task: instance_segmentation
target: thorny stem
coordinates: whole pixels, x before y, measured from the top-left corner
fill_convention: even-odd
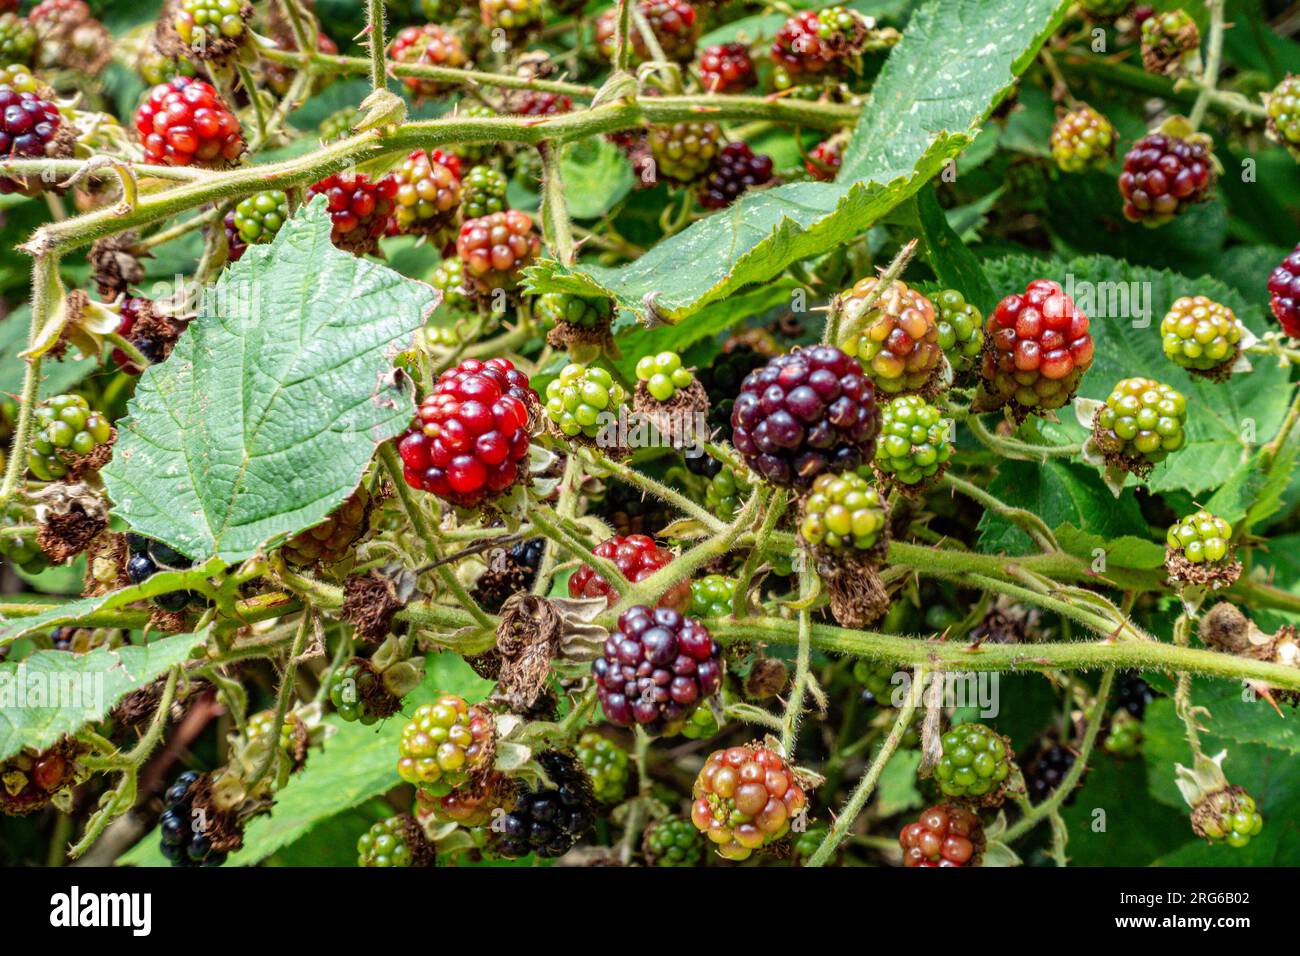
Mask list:
[[[669,487],[619,462],[614,461],[598,451],[584,451],[583,454],[598,468],[608,471],[641,490],[649,493],[703,524],[713,533],[721,532],[727,527],[725,523],[684,495]]]
[[[995,513],[1007,518],[1027,533],[1043,551],[1060,551],[1059,545],[1052,532],[1041,518],[1031,512],[1008,505],[990,493],[965,480],[949,473],[944,475],[939,484],[960,492]]]
[[[19,411],[3,479],[0,485],[0,511],[4,508],[17,489],[27,468],[27,447],[31,437],[34,412],[39,390],[42,361],[40,357],[28,358],[19,401]],[[57,282],[58,257],[54,255],[37,256],[34,264],[32,284],[33,292],[29,342],[34,343],[48,319],[52,304],[49,297],[53,283]]]
[[[898,711],[898,715],[890,731],[841,811],[836,817],[827,835],[807,863],[808,867],[819,867],[823,865],[849,833],[854,822],[873,792],[885,767],[898,747],[909,728],[923,691],[926,668],[919,664],[914,669],[912,687]]]
[[[914,239],[904,245],[885,269],[881,271],[876,286],[863,298],[853,302],[854,314],[849,317],[851,323],[848,330],[844,329],[843,323],[845,306],[838,297],[831,305],[823,333],[823,344],[835,345],[844,337],[852,332],[853,325],[884,293],[893,281],[900,277],[913,256],[919,241]]]
[[[800,592],[800,607],[798,613],[798,629],[795,671],[786,708],[782,719],[781,750],[787,761],[793,760],[809,679],[811,648],[811,610],[808,605],[814,592],[815,574],[805,565],[799,574]]]
[[[385,27],[385,14],[383,0],[368,0],[367,17],[369,38],[369,70],[372,89],[376,91],[386,89],[387,83],[387,75],[385,59],[386,52]]]
[[[1193,130],[1199,129],[1207,111],[1216,88],[1220,72],[1224,35],[1224,0],[1207,0],[1210,18],[1205,67],[1199,79],[1200,89],[1188,120]]]

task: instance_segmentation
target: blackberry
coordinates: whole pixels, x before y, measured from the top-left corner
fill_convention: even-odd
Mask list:
[[[546,328],[551,328],[563,321],[580,328],[593,329],[610,323],[613,311],[612,301],[606,297],[591,297],[568,293],[544,293],[535,300],[534,313]]]
[[[900,842],[903,852],[904,867],[960,867],[976,865],[983,851],[985,840],[980,820],[974,813],[962,806],[950,804],[939,804],[922,812],[917,821],[906,826],[900,833]]]
[[[146,162],[173,166],[196,165],[206,167],[234,163],[244,151],[244,144],[239,120],[220,97],[213,86],[203,81],[178,75],[166,83],[154,87],[135,115],[135,127],[141,139]]]
[[[342,719],[348,722],[358,722],[367,726],[372,725],[384,716],[374,712],[368,702],[374,699],[380,684],[380,677],[363,662],[354,660],[347,663],[333,675],[328,692],[331,704]]]
[[[810,825],[802,832],[796,834],[791,844],[792,860],[796,865],[804,865],[814,854],[830,833],[830,828],[826,823],[818,822]]]
[[[522,789],[513,809],[493,820],[493,830],[496,835],[495,850],[505,858],[521,858],[533,852],[542,857],[559,857],[573,847],[593,826],[595,818],[594,800],[590,780],[573,754],[560,751],[545,751],[536,758],[553,785]]]
[[[1192,826],[1195,833],[1211,843],[1225,843],[1234,848],[1242,848],[1262,831],[1263,819],[1257,809],[1255,801],[1243,787],[1230,786],[1206,796],[1192,811]]]
[[[742,92],[757,85],[757,75],[747,45],[733,42],[707,47],[699,57],[699,71],[702,83],[706,92],[718,94]]]
[[[27,574],[36,574],[46,569],[48,562],[37,541],[37,529],[30,526],[21,533],[0,535],[0,557],[4,558]],[[0,525],[7,530],[19,524],[18,516],[6,511]]]
[[[709,174],[700,187],[700,202],[705,208],[714,209],[724,208],[734,201],[750,188],[768,183],[772,179],[773,165],[771,157],[764,155],[755,155],[747,143],[738,141],[728,143],[717,157]]]
[[[469,283],[482,292],[489,293],[498,288],[508,291],[515,289],[525,267],[532,264],[540,252],[541,244],[531,217],[522,212],[512,210],[465,221],[457,239],[457,252]]]
[[[227,246],[227,259],[229,263],[238,262],[247,250],[248,244],[242,239],[236,226],[235,211],[231,209],[223,218],[223,225],[225,233]]]
[[[850,59],[860,53],[868,30],[866,19],[860,14],[842,7],[831,7],[820,11],[806,10],[793,15],[779,28],[771,48],[771,55],[774,66],[774,83],[778,89],[786,89],[798,82],[815,79],[824,74],[838,74],[847,66]]]
[[[28,456],[28,467],[32,475],[40,481],[53,481],[65,477],[78,460],[85,461],[112,438],[113,428],[107,417],[97,411],[93,411],[85,399],[78,395],[66,394],[53,397],[42,402],[37,406],[34,417],[34,431]]]
[[[246,738],[251,743],[270,737],[275,726],[275,710],[264,710],[249,716],[246,726]],[[280,749],[286,753],[292,753],[299,720],[296,715],[289,711],[281,726],[277,742]]]
[[[548,419],[563,435],[571,438],[580,435],[593,440],[604,427],[602,415],[606,413],[615,415],[628,398],[626,392],[604,368],[571,364],[547,385],[545,409]]]
[[[191,867],[204,866],[218,866],[225,862],[226,854],[213,851],[211,840],[204,830],[204,816],[195,814],[193,803],[195,787],[204,779],[202,775],[193,771],[187,771],[179,776],[164,794],[165,808],[159,822],[161,837],[161,853],[175,866]]]
[[[408,867],[412,865],[413,853],[406,839],[410,817],[406,815],[398,815],[375,823],[357,842],[358,867]]]
[[[995,805],[1000,803],[1010,775],[1012,756],[1007,740],[985,725],[974,723],[966,723],[952,729],[942,737],[942,755],[934,770],[934,776],[942,792],[949,797],[987,805]]]
[[[1176,300],[1160,325],[1164,354],[1178,366],[1197,372],[1215,372],[1231,367],[1239,354],[1244,328],[1231,309],[1204,296],[1185,296]]]
[[[200,68],[194,61],[182,56],[167,56],[148,46],[140,55],[136,65],[137,72],[148,86],[155,86],[166,83],[179,76],[194,78],[199,77]]]
[[[656,165],[656,175],[681,184],[691,184],[707,174],[719,152],[721,130],[717,123],[703,121],[699,122],[681,122],[666,126],[651,126],[648,135],[649,146]]]
[[[425,65],[456,69],[465,68],[468,64],[468,58],[461,39],[456,33],[435,24],[430,23],[418,26],[408,26],[399,31],[389,46],[389,57],[399,64]],[[402,81],[414,96],[420,99],[441,96],[454,89],[452,85],[431,79],[412,76],[402,77]]]
[[[240,0],[181,0],[174,17],[173,26],[181,40],[190,48],[201,48],[214,41],[222,39],[237,40],[245,34],[245,24]]]
[[[1030,282],[1023,294],[1012,294],[1001,300],[989,319],[981,367],[985,400],[991,408],[1010,406],[1018,418],[1063,407],[1073,397],[1082,376],[1093,362],[1094,346],[1088,318],[1054,281],[1039,279]]]
[[[893,399],[883,407],[881,432],[877,442],[874,463],[876,469],[895,483],[906,486],[919,486],[932,480],[945,471],[954,450],[951,438],[953,422],[943,418],[940,410],[919,396],[905,395]]]
[[[878,491],[865,478],[853,473],[820,475],[802,504],[799,526],[800,537],[812,547],[831,550],[852,549],[858,551],[871,551],[879,546],[886,530],[887,516],[884,500]]]
[[[1180,520],[1169,528],[1166,539],[1167,547],[1172,551],[1181,551],[1186,560],[1195,564],[1212,564],[1221,562],[1229,557],[1233,530],[1229,523],[1205,510],[1201,510]]]
[[[502,173],[486,165],[480,165],[472,168],[462,184],[461,191],[461,214],[466,219],[473,219],[504,211],[507,207],[506,197],[507,181]]]
[[[176,550],[163,542],[151,539],[135,533],[128,533],[126,538],[129,556],[126,567],[126,573],[131,584],[140,584],[159,571],[178,571],[187,570],[193,566],[193,562]],[[165,611],[174,613],[182,611],[191,603],[200,603],[204,600],[201,594],[187,590],[170,592],[158,595],[151,599],[156,606]]]
[[[1142,58],[1145,69],[1152,74],[1176,76],[1186,73],[1189,67],[1196,62],[1200,43],[1200,35],[1195,21],[1184,10],[1176,8],[1155,13],[1142,21],[1140,29]]]
[[[1300,75],[1287,75],[1266,98],[1267,124],[1270,135],[1295,155],[1300,155]]]
[[[1188,206],[1205,200],[1216,176],[1212,157],[1206,143],[1201,138],[1185,139],[1162,133],[1152,133],[1140,139],[1124,156],[1124,168],[1118,180],[1119,188],[1124,201],[1123,212],[1127,219],[1153,227],[1167,223]]]
[[[729,467],[723,466],[711,479],[705,490],[705,507],[726,523],[732,522],[753,490],[751,485],[738,475]]]
[[[429,282],[443,293],[442,305],[454,310],[464,310],[469,308],[470,300],[465,291],[463,268],[460,259],[453,256],[442,260],[430,275]]]
[[[784,837],[790,831],[792,820],[806,811],[806,795],[794,772],[779,754],[763,746],[751,744],[715,751],[708,757],[694,784],[691,817],[693,825],[708,837],[722,858],[737,861],[746,859],[756,850]]]
[[[282,554],[290,564],[303,567],[319,563],[327,565],[336,563],[343,559],[364,532],[371,497],[363,484],[356,489],[322,522],[298,534],[282,547]]]
[[[1052,130],[1049,144],[1052,156],[1059,169],[1067,173],[1081,173],[1091,169],[1103,169],[1114,155],[1116,136],[1115,129],[1106,117],[1090,106],[1081,106],[1064,114],[1057,120]]]
[[[721,681],[721,649],[705,626],[669,607],[650,608],[637,604],[619,617],[618,627],[605,642],[602,655],[592,663],[598,697],[607,720],[619,726],[639,725],[654,735],[677,733],[693,709],[720,689]]]
[[[735,399],[745,378],[752,372],[766,364],[768,357],[748,344],[738,343],[726,349],[710,364],[698,370],[697,376],[710,400],[709,422],[713,428],[725,428],[729,426]]]
[[[480,827],[489,825],[498,809],[505,811],[512,807],[515,796],[515,789],[512,779],[497,771],[489,772],[482,783],[478,785],[473,784],[453,791],[441,797],[434,797],[419,789],[415,797],[417,818],[423,822],[427,817],[443,823],[453,822],[465,827]]]
[[[1271,273],[1267,283],[1271,310],[1287,335],[1293,338],[1300,338],[1300,243]]]
[[[86,748],[65,738],[44,751],[25,746],[10,757],[0,761],[0,816],[20,816],[30,814],[52,805],[65,812],[72,812],[73,789],[90,775],[78,761]]]
[[[12,86],[0,85],[0,155],[16,158],[55,158],[70,151],[64,120],[57,106],[34,91],[19,90]],[[36,192],[40,180],[18,180],[0,176],[0,194]]]
[[[692,600],[689,613],[696,618],[710,618],[731,616],[733,603],[737,583],[736,579],[717,574],[712,574],[691,581]]]
[[[479,0],[481,22],[490,31],[497,29],[503,30],[509,37],[520,38],[540,26],[543,16],[543,7],[542,0]]]
[[[593,731],[588,731],[580,737],[577,748],[577,756],[592,783],[594,797],[601,803],[614,804],[621,802],[626,792],[630,776],[629,754],[626,750],[607,738]]]
[[[851,471],[871,459],[880,424],[874,387],[855,359],[835,347],[818,346],[779,356],[746,378],[732,411],[733,443],[749,467],[773,484],[806,488],[823,472]]]
[[[635,372],[638,381],[644,383],[649,394],[655,399],[661,402],[667,402],[681,389],[685,388],[696,380],[690,370],[683,367],[680,355],[670,350],[656,354],[644,356],[636,363]]]
[[[1093,434],[1096,444],[1112,463],[1125,470],[1143,475],[1155,464],[1185,444],[1186,400],[1182,394],[1170,387],[1146,378],[1131,378],[1120,381],[1095,416]]]
[[[359,120],[358,111],[352,107],[345,107],[330,114],[319,123],[318,136],[323,143],[327,143],[342,139],[350,135],[353,124]]]
[[[423,149],[419,149],[410,153],[405,160],[390,173],[396,184],[394,196],[394,217],[397,226],[401,231],[425,234],[437,234],[455,219],[462,200],[462,183],[456,172]]]
[[[593,548],[594,555],[612,560],[625,579],[634,584],[650,576],[673,560],[672,552],[655,544],[654,540],[646,535],[634,534],[626,537],[614,536]],[[569,577],[567,587],[571,598],[590,598],[605,597],[611,607],[617,600],[618,594],[611,585],[591,567],[584,564]],[[689,581],[683,580],[674,585],[660,597],[657,607],[671,609],[679,613],[688,605],[691,597]],[[682,625],[673,625],[674,630]]]
[[[840,347],[848,354],[856,357],[879,391],[891,394],[921,391],[931,389],[942,371],[942,350],[934,305],[927,297],[895,279],[864,312],[861,303],[878,289],[879,279],[868,276],[840,296],[841,307],[845,310],[849,334],[841,338]]]
[[[711,705],[695,709],[681,729],[681,736],[691,740],[700,740],[714,737],[722,730],[717,715]]]
[[[983,347],[984,337],[984,317],[973,304],[967,302],[961,292],[950,289],[942,291],[931,297],[934,304],[938,331],[938,342],[955,373],[959,374],[975,367]]]
[[[1037,804],[1048,798],[1062,783],[1076,761],[1076,755],[1068,748],[1057,744],[1049,747],[1042,751],[1028,763],[1024,771],[1027,794],[1032,803]],[[1076,795],[1072,793],[1065,801],[1066,805],[1072,804]]]
[[[688,818],[677,816],[671,816],[660,819],[649,826],[645,834],[643,847],[647,862],[654,867],[693,867],[702,865],[705,846],[703,838]]]
[[[29,65],[34,62],[38,44],[38,36],[34,28],[24,19],[13,12],[0,13],[0,62]]]
[[[404,780],[436,796],[444,795],[468,782],[471,776],[491,755],[494,726],[491,715],[482,707],[468,705],[464,699],[455,695],[444,695],[437,702],[419,706],[402,732],[399,748],[398,774]]]
[[[284,192],[277,190],[257,192],[241,200],[233,210],[233,224],[241,240],[247,244],[265,243],[271,241],[289,216],[288,200]]]
[[[1116,707],[1126,711],[1139,720],[1144,716],[1146,707],[1157,695],[1150,685],[1135,671],[1121,671],[1116,677],[1114,693]]]
[[[320,195],[325,196],[332,223],[331,241],[338,247],[359,255],[372,253],[377,250],[379,240],[386,232],[389,221],[394,211],[394,202],[398,186],[394,178],[386,176],[374,183],[365,173],[340,173],[329,176],[308,188],[309,197]]]
[[[19,63],[8,63],[0,67],[0,86],[7,86],[17,93],[29,93],[38,94],[42,91],[43,85],[34,75],[32,70],[29,66]]]
[[[829,182],[834,180],[842,164],[843,156],[843,142],[835,136],[817,144],[808,154],[805,160],[805,169],[813,178],[822,181]]]
[[[693,58],[701,27],[694,7],[684,0],[638,0],[638,9],[645,18],[663,53],[670,60],[686,64]],[[617,22],[617,10],[612,7],[597,18],[594,30],[596,45],[606,60],[614,56]],[[651,59],[652,55],[639,31],[634,27],[630,36],[632,57],[637,64]]]
[[[150,299],[128,296],[121,301],[120,312],[121,319],[116,332],[125,338],[153,363],[166,360],[181,330],[179,324],[161,316]],[[127,374],[138,375],[142,370],[134,365],[123,351],[114,349],[111,355],[114,362]]]
[[[489,613],[498,614],[505,601],[515,594],[529,591],[532,587],[546,549],[546,538],[531,538],[516,543],[495,556],[488,568],[478,579],[472,592],[477,603]]]

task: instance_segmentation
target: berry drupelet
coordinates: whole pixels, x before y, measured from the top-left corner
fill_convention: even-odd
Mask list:
[[[242,154],[244,146],[239,120],[220,97],[214,87],[203,81],[178,75],[168,82],[154,87],[135,115],[135,126],[141,138],[146,162],[174,166],[215,166],[232,163]]]
[[[746,377],[732,411],[733,443],[749,467],[774,484],[805,489],[823,472],[853,471],[872,458],[880,425],[874,387],[855,358],[832,346],[816,346],[776,357]]]
[[[398,449],[403,461],[405,481],[413,487],[430,492],[459,507],[472,507],[508,491],[519,479],[521,464],[528,455],[530,437],[529,426],[541,402],[525,376],[503,357],[486,360],[468,359],[441,374],[433,390],[420,405],[416,424],[399,440]]]
[[[619,617],[618,627],[605,642],[602,655],[592,663],[598,697],[607,720],[619,726],[639,725],[654,735],[675,734],[696,707],[719,689],[721,682],[721,649],[702,624],[667,607],[650,609],[638,604]]]

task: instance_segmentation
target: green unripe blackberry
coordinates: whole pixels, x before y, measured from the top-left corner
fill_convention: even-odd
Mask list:
[[[589,438],[596,438],[603,426],[600,419],[603,412],[616,413],[619,406],[627,400],[626,390],[614,381],[608,370],[595,366],[585,366],[575,363],[567,366],[561,371],[560,376],[549,383],[546,390],[546,414],[557,429],[566,436],[573,437],[581,434]]]
[[[42,481],[52,481],[67,475],[71,457],[88,455],[111,438],[112,426],[107,417],[96,411],[92,411],[85,399],[78,395],[66,394],[53,397],[41,403],[35,413],[35,430],[28,456],[28,466],[33,476]]]
[[[1231,366],[1237,357],[1244,328],[1231,309],[1204,296],[1189,296],[1177,299],[1161,323],[1162,344],[1166,356],[1177,365],[1190,370],[1208,371]]]
[[[1127,11],[1132,4],[1132,0],[1079,0],[1079,5],[1085,12],[1094,17],[1109,18],[1117,17]]]
[[[474,166],[483,163],[491,157],[496,147],[492,142],[471,144],[455,144],[450,147],[450,151],[461,158],[465,166]],[[491,118],[499,115],[495,110],[488,106],[480,104],[466,106],[462,105],[457,110],[457,116],[463,118]]]
[[[732,604],[737,584],[737,580],[718,574],[712,574],[691,581],[692,600],[689,615],[695,618],[707,618],[729,616],[732,612]]]
[[[658,176],[684,184],[690,184],[707,173],[720,149],[721,129],[715,122],[681,122],[666,126],[652,126],[648,134],[648,140]]]
[[[730,467],[724,465],[718,473],[712,477],[705,491],[705,506],[712,513],[725,522],[730,523],[740,511],[745,501],[752,492],[752,486],[739,477]]]
[[[863,15],[839,5],[821,10],[817,13],[817,21],[816,33],[821,39],[829,41],[842,40],[849,41],[865,30]]]
[[[682,727],[680,733],[688,739],[695,740],[710,738],[719,733],[721,728],[712,707],[706,705],[695,709]]]
[[[939,344],[955,372],[959,373],[974,367],[981,352],[984,340],[983,326],[984,320],[980,310],[966,300],[960,291],[950,289],[941,292],[931,298],[935,307],[939,338]]]
[[[897,396],[882,407],[882,431],[877,440],[874,463],[878,470],[900,484],[912,486],[920,484],[945,469],[954,449],[950,440],[951,422],[943,418],[940,410],[917,395]]]
[[[275,710],[265,710],[254,714],[248,718],[246,726],[246,736],[250,743],[270,736],[275,725]],[[295,733],[298,718],[292,713],[288,713],[280,729],[279,738],[279,747],[287,753],[293,749]]]
[[[489,166],[481,165],[472,168],[466,176],[461,186],[461,203],[462,217],[466,220],[504,211],[507,207],[506,198],[507,180],[501,172]]]
[[[0,13],[0,62],[20,64],[31,64],[34,58],[39,36],[25,19],[12,12]]]
[[[1252,797],[1241,786],[1230,786],[1205,797],[1192,811],[1192,825],[1195,833],[1213,843],[1223,842],[1234,848],[1242,848],[1262,830],[1263,820]]]
[[[465,290],[462,261],[457,257],[449,257],[442,260],[430,275],[429,282],[443,293],[442,306],[454,310],[467,310],[470,306],[470,299]]]
[[[320,122],[318,132],[319,138],[326,143],[343,138],[350,134],[352,124],[358,120],[358,111],[352,107],[345,107],[332,113]]]
[[[802,833],[796,833],[792,842],[793,857],[800,864],[804,863],[813,856],[829,834],[830,828],[825,822],[811,823]]]
[[[236,206],[234,212],[234,224],[242,240],[249,244],[270,242],[289,216],[288,200],[284,191],[270,190],[256,193],[241,200]]]
[[[1300,76],[1288,74],[1267,97],[1267,125],[1274,137],[1293,151],[1300,150]]]
[[[626,793],[630,774],[628,752],[613,741],[595,732],[587,732],[582,735],[578,742],[577,753],[579,760],[591,779],[594,793],[597,799],[604,803],[611,804],[620,803]]]
[[[446,694],[434,703],[420,706],[402,732],[399,748],[398,774],[405,781],[415,785],[435,796],[442,796],[470,781],[471,772],[481,763],[490,757],[488,745],[494,732],[491,715],[480,706],[470,707],[462,697]]]
[[[170,57],[157,52],[150,46],[143,51],[136,65],[137,71],[146,84],[154,86],[167,82],[179,76],[198,78],[199,68],[194,61],[184,57]]]
[[[1157,463],[1185,444],[1186,400],[1182,394],[1170,387],[1147,378],[1136,377],[1120,381],[1097,414],[1094,424],[1094,436],[1100,449],[1109,456],[1117,456],[1132,470]]]
[[[1199,30],[1193,18],[1183,9],[1173,9],[1154,13],[1143,21],[1141,28],[1141,53],[1144,67],[1148,72],[1175,76],[1186,72],[1189,65],[1195,60],[1200,44]]]
[[[1195,564],[1221,562],[1228,556],[1233,529],[1229,523],[1205,510],[1201,510],[1172,525],[1167,533],[1166,546],[1171,550],[1181,549],[1185,558]]]
[[[1011,772],[1011,753],[1007,740],[985,725],[967,722],[942,735],[942,755],[934,770],[934,776],[942,792],[949,797],[991,803],[997,803]]]
[[[638,380],[644,382],[647,390],[653,398],[661,402],[668,401],[677,391],[690,385],[695,379],[693,374],[682,366],[681,356],[671,350],[645,356],[638,361],[635,369]]]
[[[535,313],[545,327],[550,328],[563,321],[577,327],[593,328],[610,323],[613,310],[612,301],[605,297],[589,297],[566,293],[545,293],[537,298],[535,305]]]
[[[858,659],[854,663],[852,672],[854,680],[863,686],[862,696],[864,703],[875,704],[885,707],[891,706],[893,690],[893,677],[897,669],[895,665],[887,661],[876,661],[865,659]]]
[[[799,527],[800,535],[811,546],[833,549],[870,550],[878,545],[884,532],[887,518],[884,501],[878,491],[863,477],[853,473],[839,474],[824,474],[818,477],[804,503]]]
[[[4,558],[28,574],[36,574],[46,569],[48,562],[37,541],[37,533],[35,528],[30,527],[17,534],[0,536],[0,557]],[[0,527],[8,528],[19,524],[18,518],[10,514],[6,514]]]
[[[704,837],[688,819],[678,816],[669,816],[655,822],[645,831],[644,848],[649,864],[658,867],[694,867],[702,864],[705,847]]]
[[[375,723],[380,718],[368,710],[365,704],[367,693],[379,678],[369,669],[356,662],[350,662],[335,673],[330,683],[329,696],[332,705],[341,718],[349,722],[357,721],[367,726]]]
[[[41,84],[36,78],[29,67],[21,63],[8,63],[0,68],[0,85],[8,86],[16,92],[38,93],[41,88]]]
[[[192,47],[223,38],[234,40],[244,35],[245,25],[241,12],[240,0],[182,0],[173,22],[177,34],[184,43]]]
[[[1127,710],[1119,709],[1112,717],[1103,745],[1106,752],[1118,757],[1132,757],[1137,755],[1141,740],[1141,721]]]
[[[1081,173],[1089,169],[1103,169],[1113,157],[1117,137],[1113,126],[1104,115],[1086,104],[1062,115],[1054,125],[1050,138],[1050,151],[1059,169],[1067,173]]]
[[[376,823],[360,837],[357,844],[358,866],[365,867],[409,867],[412,863],[412,853],[405,836],[407,817],[403,815],[398,815]]]

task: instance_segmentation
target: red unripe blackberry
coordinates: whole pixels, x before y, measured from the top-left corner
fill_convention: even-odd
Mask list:
[[[689,62],[693,58],[700,31],[700,26],[694,6],[684,0],[639,0],[638,7],[648,23],[664,54],[668,59],[681,63]],[[602,54],[609,60],[614,56],[617,21],[617,8],[611,8],[600,15],[595,24],[595,40]],[[630,37],[632,58],[638,62],[650,60],[651,54],[639,32],[634,26]]]
[[[154,87],[135,114],[135,124],[142,141],[146,162],[176,166],[190,165],[211,166],[234,162],[243,151],[244,147],[239,121],[209,83],[178,75],[168,82]]]
[[[999,406],[1010,404],[1025,412],[1060,408],[1072,398],[1083,374],[1092,363],[1094,348],[1088,319],[1056,282],[1040,278],[1029,283],[1024,294],[1013,294],[1004,298],[989,317],[982,367],[985,388]]]
[[[566,95],[550,92],[528,91],[518,100],[513,112],[518,115],[535,116],[547,116],[570,112],[573,106],[572,99]]]
[[[398,63],[424,65],[459,69],[468,66],[468,57],[458,34],[432,23],[418,26],[408,26],[398,33],[389,46],[389,56]],[[446,92],[452,87],[436,80],[412,76],[401,78],[403,82],[416,97],[434,97]]]
[[[1118,180],[1120,192],[1124,200],[1123,211],[1128,220],[1156,227],[1168,222],[1186,207],[1205,200],[1215,177],[1212,157],[1206,145],[1198,140],[1183,139],[1162,133],[1153,133],[1139,140],[1124,157],[1124,169]]]
[[[1300,339],[1300,243],[1270,274],[1267,285],[1271,309],[1288,336]]]
[[[727,43],[707,47],[700,56],[699,70],[703,86],[709,93],[736,93],[752,88],[757,82],[755,68],[747,45],[740,43]]]
[[[709,756],[693,787],[692,823],[715,844],[720,856],[732,860],[745,860],[756,850],[779,839],[789,832],[792,820],[805,811],[806,796],[793,771],[781,756],[768,748],[752,744],[716,751]]]
[[[848,354],[856,357],[879,391],[891,394],[928,390],[941,373],[943,354],[935,306],[930,299],[900,280],[893,280],[864,312],[861,304],[877,290],[881,280],[873,276],[861,280],[840,296],[844,309],[851,314],[856,313],[855,320],[845,320],[853,329],[837,343]]]
[[[615,536],[593,548],[594,555],[612,560],[627,581],[634,584],[651,575],[674,560],[672,552],[655,544],[652,538],[638,533],[627,536]],[[589,565],[582,565],[568,580],[569,596],[575,598],[606,598],[611,607],[618,599],[617,591]],[[680,613],[686,609],[691,599],[689,579],[676,584],[659,598],[657,607],[670,608]]]
[[[432,392],[420,404],[415,425],[400,439],[398,447],[403,460],[405,481],[413,487],[433,493],[459,507],[473,507],[487,499],[501,495],[515,484],[529,449],[529,425],[539,403],[538,394],[529,387],[527,377],[503,357],[486,360],[469,359],[441,374]]]
[[[0,156],[8,158],[38,158],[49,157],[60,151],[58,141],[63,121],[57,106],[31,91],[20,91],[9,85],[0,85]],[[0,193],[5,194],[27,190],[27,184],[0,176]]]
[[[732,411],[733,443],[749,467],[774,484],[805,488],[821,473],[852,471],[872,460],[881,422],[874,387],[856,359],[835,347],[818,346],[775,357],[762,368],[747,376]]]
[[[843,142],[835,137],[818,143],[809,153],[805,161],[805,167],[809,174],[819,180],[828,182],[834,180],[842,164],[843,154]]]
[[[675,734],[701,702],[718,691],[721,681],[721,649],[703,624],[665,606],[653,610],[640,604],[624,612],[604,645],[602,656],[593,661],[592,671],[596,681],[598,697],[607,721],[626,728],[638,724],[654,735]]]
[[[457,253],[462,263],[466,280],[485,293],[500,288],[508,291],[516,287],[523,269],[535,260],[540,251],[541,244],[530,216],[516,209],[469,220],[463,224],[457,240]]]
[[[939,804],[923,811],[917,821],[905,826],[900,834],[904,867],[963,867],[977,864],[985,843],[981,822],[974,812],[960,806],[949,804]]]
[[[333,226],[332,240],[337,247],[359,254],[373,252],[377,247],[378,239],[385,234],[389,219],[393,215],[398,184],[392,177],[386,176],[374,183],[365,173],[338,173],[330,176],[312,185],[308,190],[309,196],[325,195]]]
[[[454,219],[461,201],[462,183],[458,172],[435,156],[420,148],[414,151],[390,174],[396,182],[394,216],[398,227],[402,230],[427,234],[439,232]],[[457,159],[456,170],[461,165]]]
[[[838,72],[850,58],[860,53],[868,28],[867,19],[858,13],[841,7],[801,11],[788,19],[777,32],[770,52],[775,68],[774,81],[778,89],[784,89],[803,79],[829,72]]]
[[[767,155],[755,155],[747,143],[736,141],[727,144],[715,160],[713,168],[700,188],[700,202],[705,208],[714,209],[724,208],[753,186],[762,185],[772,180],[773,160]]]

